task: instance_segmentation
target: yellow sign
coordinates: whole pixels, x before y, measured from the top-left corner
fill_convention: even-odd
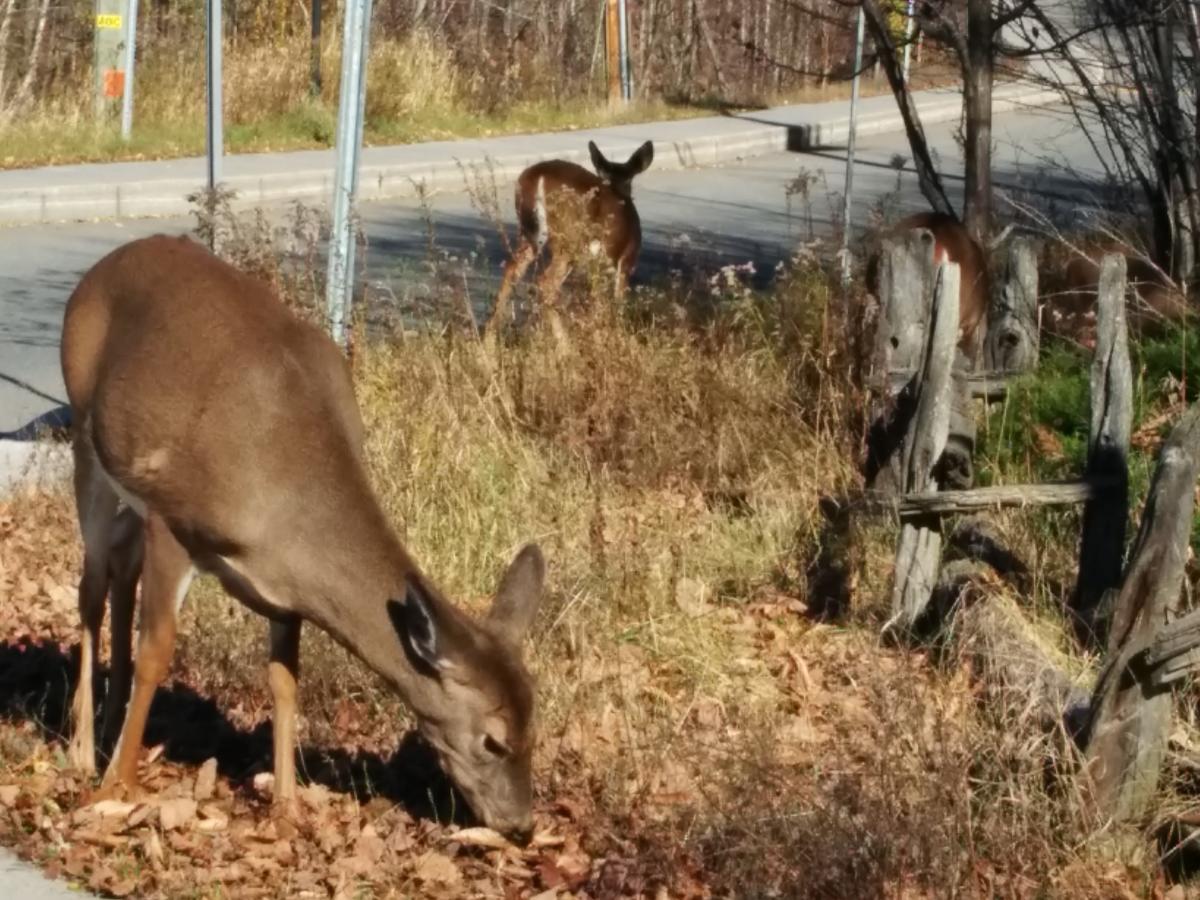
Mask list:
[[[122,25],[122,18],[120,14],[96,14],[96,27],[103,29],[120,29]]]

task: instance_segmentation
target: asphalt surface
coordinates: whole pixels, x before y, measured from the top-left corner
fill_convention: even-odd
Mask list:
[[[840,218],[845,161],[844,147],[815,152],[777,153],[715,168],[657,172],[652,168],[635,183],[634,193],[645,231],[645,245],[636,281],[654,280],[671,271],[714,270],[726,264],[754,263],[761,282],[811,234],[828,236]],[[64,396],[57,357],[63,305],[82,273],[105,253],[128,240],[156,232],[183,233],[194,227],[191,218],[175,218],[0,228],[0,435],[13,432],[62,404]],[[425,205],[409,199],[364,204],[361,209],[367,236],[365,276],[381,308],[390,300],[461,304],[464,288],[476,310],[487,310],[506,252],[497,228],[466,190],[434,192]],[[1086,136],[1061,108],[1005,113],[994,121],[996,206],[1001,215],[1012,210],[1006,198],[1032,205],[1058,221],[1072,222],[1100,198],[1103,171]],[[891,133],[860,140],[854,178],[854,226],[864,226],[873,210],[885,204],[891,216],[926,208],[910,166],[896,170],[897,156],[906,164],[910,155],[904,134]],[[926,130],[937,160],[948,173],[961,172],[961,152],[954,125],[936,125]],[[515,229],[509,184],[491,185],[483,178],[476,185],[494,193],[510,236]],[[430,259],[440,259],[440,271],[467,269],[452,290],[431,275]],[[961,178],[946,177],[952,201],[961,202]],[[803,180],[809,180],[807,196],[796,189]],[[273,215],[283,222],[289,215],[282,209]]]
[[[9,851],[0,847],[0,886],[8,897],[18,900],[79,900],[93,895],[72,889],[64,882],[47,879],[41,872],[22,861]]]

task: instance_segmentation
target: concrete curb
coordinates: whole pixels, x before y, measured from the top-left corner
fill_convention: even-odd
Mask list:
[[[43,489],[69,481],[73,470],[73,462],[69,445],[53,441],[29,441],[0,439],[0,497],[25,489]]]
[[[419,190],[461,190],[471,169],[481,169],[497,181],[512,181],[527,164],[549,157],[586,161],[585,137],[603,141],[606,152],[618,156],[631,151],[645,138],[656,140],[655,168],[672,170],[715,165],[786,150],[801,151],[844,144],[848,133],[848,116],[788,107],[754,116],[687,120],[499,139],[411,145],[404,148],[371,148],[365,151],[360,172],[360,199],[366,201],[415,196]],[[0,226],[79,220],[187,215],[192,209],[186,197],[203,187],[203,167],[194,159],[152,164],[165,174],[138,178],[121,163],[45,169],[36,174],[59,183],[4,188],[0,172]],[[329,198],[332,189],[333,153],[329,150],[298,154],[304,167],[288,171],[236,172],[270,165],[271,155],[246,155],[227,158],[225,185],[236,193],[233,203],[239,208],[293,201]],[[992,109],[996,114],[1022,107],[1055,105],[1061,98],[1057,91],[1017,83],[996,88]],[[916,100],[924,124],[952,121],[961,115],[961,96],[957,89],[920,92]],[[866,112],[858,119],[860,136],[903,130],[903,122],[893,106],[885,111]],[[105,184],[95,183],[98,170],[114,176]],[[413,158],[372,162],[385,155]],[[708,129],[703,135],[689,134],[699,128]],[[539,144],[538,153],[522,145]]]

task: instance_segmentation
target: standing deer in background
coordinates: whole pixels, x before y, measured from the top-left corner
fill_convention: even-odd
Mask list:
[[[270,620],[269,684],[273,697],[275,800],[285,808],[295,805],[295,720],[301,622],[315,623],[376,672],[413,708],[421,731],[480,819],[521,842],[530,837],[534,688],[519,649],[540,602],[544,565],[537,546],[525,546],[508,567],[488,616],[478,621],[449,603],[406,553],[371,489],[363,458],[363,428],[347,362],[324,332],[295,318],[271,291],[185,238],[156,236],[127,244],[105,257],[86,274],[68,301],[63,328],[62,369],[72,410],[76,501],[85,550],[79,597],[82,626],[80,678],[76,690],[71,758],[82,771],[94,772],[92,675],[110,580],[114,588],[114,629],[129,632],[137,572],[142,582],[140,627],[132,690],[116,749],[100,790],[136,789],[138,757],[152,699],[173,658],[177,615],[196,569],[213,573],[232,596]],[[115,695],[121,700],[129,679],[114,658]]]
[[[604,252],[616,271],[616,294],[621,296],[636,265],[642,242],[640,220],[631,196],[632,180],[651,165],[654,151],[652,142],[647,141],[624,163],[614,163],[606,159],[593,141],[587,144],[595,173],[567,160],[551,160],[535,164],[522,171],[516,184],[515,201],[520,237],[518,247],[506,265],[495,306],[485,332],[493,338],[507,317],[511,291],[548,244],[552,259],[538,279],[538,294],[553,329],[561,336],[557,313],[558,293],[572,266],[572,256],[563,245],[569,231],[585,225],[599,231],[585,244],[592,256]],[[571,200],[579,208],[575,215],[570,215]]]
[[[935,264],[944,260],[960,264],[960,284],[959,346],[969,359],[975,360],[982,346],[985,333],[987,312],[990,300],[990,280],[988,260],[983,248],[971,237],[964,225],[952,216],[937,212],[924,212],[907,217],[889,229],[884,236],[895,236],[912,229],[928,229],[933,235]],[[876,252],[869,258],[867,268],[867,286],[870,293],[878,298],[880,253]]]

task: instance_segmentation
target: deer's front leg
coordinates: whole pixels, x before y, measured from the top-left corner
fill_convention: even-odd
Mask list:
[[[133,690],[117,747],[102,784],[102,789],[111,791],[119,783],[132,790],[137,787],[137,764],[151,703],[157,688],[168,672],[173,655],[176,631],[176,615],[195,571],[189,557],[160,516],[149,514],[145,521],[145,549],[142,606],[138,648],[134,668]]]
[[[282,621],[272,621],[270,627],[270,659],[268,669],[268,679],[274,702],[273,724],[274,780],[274,801],[278,809],[285,812],[294,812],[296,798],[295,753],[297,680],[299,673],[299,650],[301,630],[301,621],[298,617]]]

